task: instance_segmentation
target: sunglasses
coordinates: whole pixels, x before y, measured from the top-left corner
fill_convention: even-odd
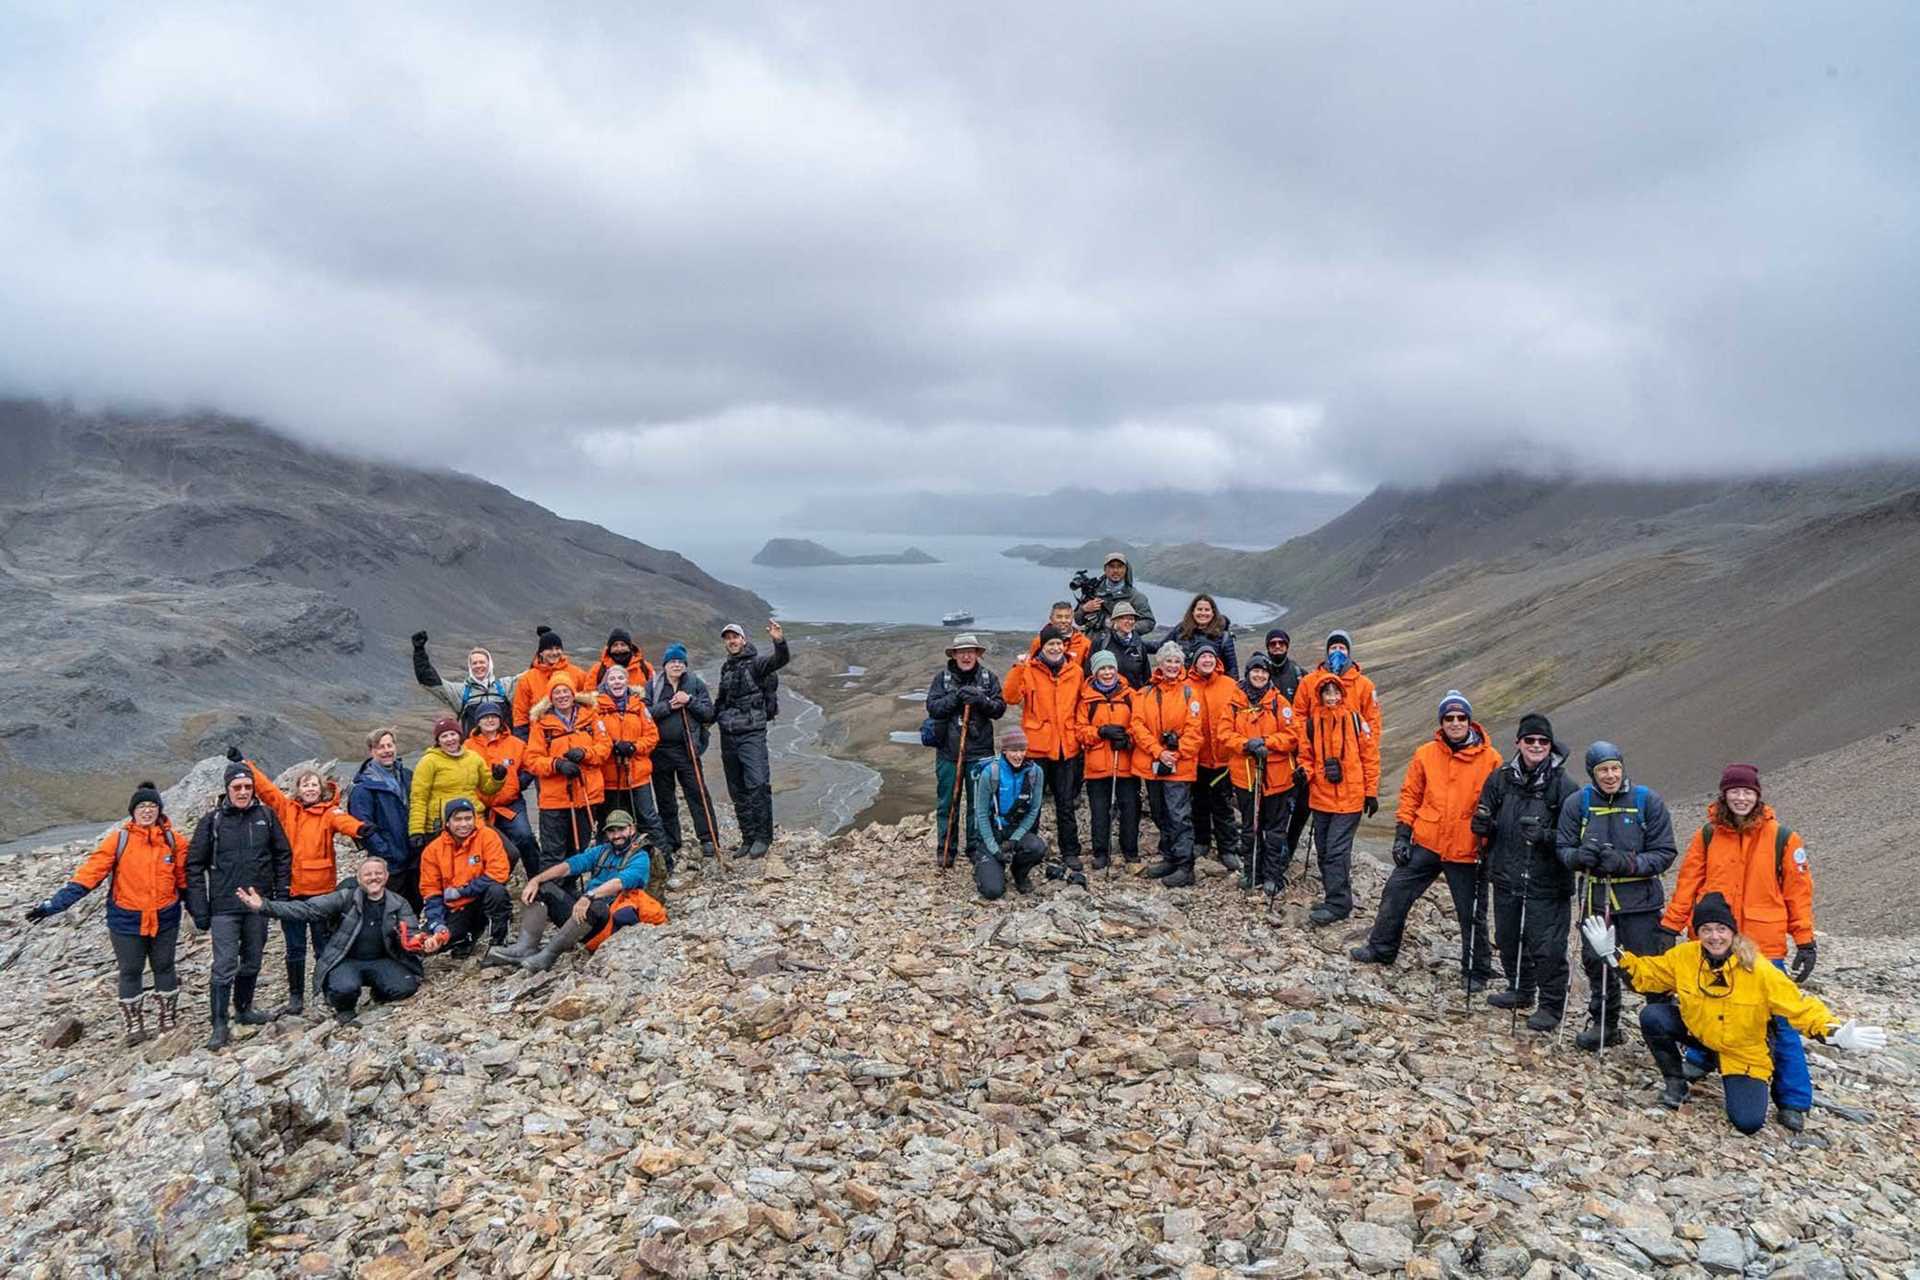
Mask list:
[[[1529,735],[1518,739],[1522,745],[1537,746],[1551,746],[1551,740],[1545,736],[1535,735]]]
[[[1469,723],[1469,717],[1461,714],[1449,714],[1442,717],[1442,723]]]

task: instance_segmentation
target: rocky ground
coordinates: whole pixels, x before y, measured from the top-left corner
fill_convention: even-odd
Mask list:
[[[435,959],[421,996],[341,1030],[327,1018],[283,1019],[208,1055],[200,1009],[167,1041],[119,1048],[99,893],[61,919],[28,930],[18,912],[65,878],[77,850],[62,846],[0,865],[0,1210],[9,1226],[0,1255],[7,1274],[424,1277],[835,1276],[1032,1277],[1403,1274],[1411,1276],[1909,1276],[1920,1274],[1920,1040],[1910,943],[1824,938],[1816,989],[1837,1008],[1890,1026],[1891,1048],[1863,1059],[1814,1048],[1815,1083],[1827,1101],[1798,1140],[1776,1127],[1744,1140],[1725,1125],[1711,1080],[1678,1115],[1653,1106],[1655,1078],[1637,1046],[1595,1057],[1525,1032],[1482,1004],[1465,1013],[1445,960],[1458,944],[1436,904],[1421,905],[1399,968],[1361,971],[1344,955],[1354,930],[1306,931],[1311,882],[1298,879],[1272,917],[1220,875],[1171,893],[1122,876],[983,905],[961,871],[932,868],[926,818],[834,837],[788,835],[770,860],[710,872],[671,900],[669,926],[632,930],[540,977]],[[212,761],[174,791],[169,812],[186,819],[211,791]],[[187,991],[205,991],[206,945],[196,935],[182,947]],[[1363,857],[1361,902],[1376,900],[1383,869]],[[273,942],[264,992],[279,995],[279,942]]]

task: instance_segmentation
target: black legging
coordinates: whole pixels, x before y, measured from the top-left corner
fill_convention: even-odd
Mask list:
[[[151,936],[113,932],[109,934],[117,965],[117,989],[120,1000],[134,1000],[142,994],[145,970],[150,966],[153,974],[153,988],[156,993],[172,993],[179,989],[175,961],[179,928],[177,923]]]

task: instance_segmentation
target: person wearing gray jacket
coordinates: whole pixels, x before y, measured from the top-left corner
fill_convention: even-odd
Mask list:
[[[405,935],[420,927],[410,904],[396,892],[386,891],[389,874],[385,860],[371,855],[362,860],[355,877],[331,893],[309,898],[282,901],[267,899],[251,888],[238,889],[236,897],[248,910],[286,920],[330,924],[332,933],[316,964],[313,981],[315,993],[326,997],[340,1023],[352,1024],[361,992],[370,988],[376,1004],[407,999],[417,991],[425,969],[418,955],[406,946]]]

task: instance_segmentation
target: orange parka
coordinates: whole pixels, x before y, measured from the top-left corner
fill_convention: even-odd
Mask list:
[[[163,814],[153,827],[140,827],[130,818],[110,830],[74,872],[70,884],[52,899],[60,911],[113,876],[105,917],[111,933],[155,937],[163,928],[177,925],[186,877],[187,841],[176,834]],[[123,831],[127,837],[116,868],[115,857]]]
[[[1202,738],[1204,709],[1186,673],[1170,677],[1156,671],[1151,683],[1135,692],[1131,728],[1135,747],[1134,760],[1136,776],[1150,781],[1193,782],[1197,776],[1197,762]],[[1162,734],[1176,733],[1179,745],[1173,774],[1155,774],[1153,767],[1163,749]]]
[[[1085,632],[1075,629],[1066,640],[1066,662],[1084,668],[1086,660],[1091,653],[1091,639]],[[1028,658],[1037,659],[1042,647],[1042,640],[1037,632],[1030,643]]]
[[[546,700],[554,677],[564,672],[569,676],[577,694],[595,688],[595,683],[589,680],[586,672],[573,663],[562,654],[556,661],[544,664],[537,659],[515,682],[512,711],[513,725],[516,729],[528,728],[535,717],[534,706]]]
[[[1813,889],[1806,848],[1798,834],[1787,830],[1783,847],[1779,838],[1783,828],[1771,806],[1760,805],[1754,820],[1742,830],[1729,826],[1716,801],[1708,810],[1711,840],[1705,838],[1706,828],[1696,831],[1686,850],[1661,925],[1681,935],[1690,932],[1692,913],[1699,899],[1709,893],[1720,893],[1730,906],[1740,932],[1749,936],[1768,959],[1784,959],[1788,936],[1800,947],[1814,943]]]
[[[508,821],[512,808],[523,798],[519,774],[522,768],[527,744],[511,732],[502,731],[490,742],[483,733],[477,730],[466,739],[466,747],[479,755],[490,771],[496,766],[505,765],[507,772],[497,792],[479,797],[489,820]]]
[[[544,698],[531,709],[533,717],[523,763],[539,780],[539,808],[561,810],[597,805],[605,798],[600,767],[609,759],[612,741],[597,710],[594,694],[577,695],[570,718],[562,718]],[[569,778],[555,767],[557,761],[575,747],[583,751],[579,776]]]
[[[1381,719],[1373,684],[1354,663],[1343,676],[1334,675],[1322,665],[1300,680],[1294,699],[1294,720],[1300,743],[1300,761],[1309,774],[1309,808],[1320,812],[1346,814],[1362,812],[1366,796],[1379,796]],[[1341,700],[1332,707],[1322,705],[1321,688],[1330,681],[1341,689]],[[1336,785],[1325,776],[1324,762],[1335,759],[1341,761],[1342,780]]]
[[[653,769],[651,754],[660,741],[659,729],[647,709],[644,694],[637,688],[631,688],[620,705],[602,689],[597,696],[596,707],[609,736],[609,757],[601,769],[602,789],[631,789],[651,784]],[[634,743],[635,754],[622,758],[611,754],[612,745],[624,741]]]
[[[636,641],[633,654],[624,665],[629,677],[629,688],[636,691],[641,690],[657,674],[654,666],[645,658],[644,653]],[[599,657],[586,673],[587,682],[583,687],[597,689],[608,670],[617,664],[604,647]]]
[[[1211,676],[1203,677],[1190,667],[1186,675],[1202,704],[1202,734],[1198,760],[1199,766],[1211,769],[1226,768],[1237,754],[1228,741],[1234,705],[1243,698],[1237,681],[1226,673],[1223,667],[1217,667]]]
[[[365,824],[344,811],[338,783],[330,777],[322,778],[322,799],[314,805],[305,805],[282,791],[252,762],[247,762],[254,779],[256,795],[279,819],[292,851],[290,895],[296,899],[334,892],[338,885],[337,862],[333,843],[335,835],[358,839],[365,830]]]
[[[1466,744],[1457,747],[1447,743],[1442,730],[1436,729],[1434,738],[1418,747],[1406,770],[1396,813],[1396,821],[1411,828],[1413,844],[1437,854],[1443,862],[1472,863],[1478,860],[1480,838],[1471,831],[1471,819],[1487,777],[1500,767],[1503,757],[1490,745],[1480,724],[1472,723]]]
[[[1038,657],[1015,662],[1003,681],[1001,690],[1007,704],[1021,706],[1021,725],[1029,740],[1028,756],[1048,760],[1067,760],[1079,755],[1081,744],[1074,727],[1084,672],[1068,653],[1057,673]]]
[[[465,841],[456,840],[451,831],[443,828],[421,853],[419,890],[423,899],[439,898],[447,889],[468,884],[482,875],[505,887],[511,877],[511,865],[501,835],[484,824],[477,824]]]
[[[1130,730],[1135,692],[1124,679],[1117,679],[1112,690],[1102,691],[1089,679],[1081,685],[1079,709],[1075,722],[1084,758],[1084,776],[1087,780],[1135,777],[1134,755]],[[1128,743],[1123,746],[1114,744],[1100,735],[1101,728],[1112,725],[1129,730]]]
[[[1292,706],[1277,687],[1270,684],[1255,697],[1251,688],[1242,683],[1236,686],[1237,692],[1224,733],[1231,755],[1232,781],[1237,790],[1246,791],[1251,787],[1253,757],[1246,753],[1246,745],[1255,738],[1261,739],[1267,748],[1260,795],[1265,796],[1291,791],[1297,759],[1297,740]]]

